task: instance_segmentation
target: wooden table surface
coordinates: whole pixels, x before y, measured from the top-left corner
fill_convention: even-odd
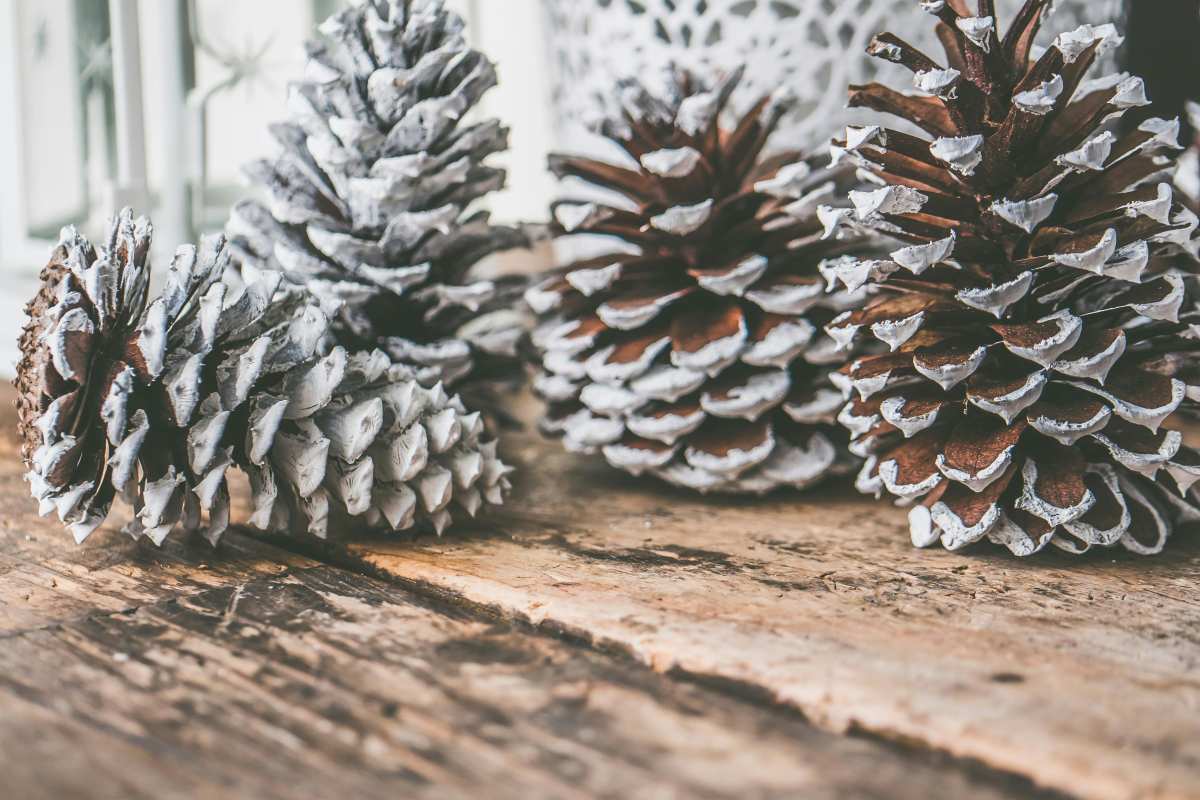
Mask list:
[[[3,412],[0,430],[0,798],[588,798],[1200,798],[1200,532],[1183,532],[1158,561],[1107,553],[1081,559],[1049,554],[1023,562],[988,548],[961,555],[911,549],[902,512],[838,487],[758,501],[708,500],[641,484],[523,433],[507,437],[507,456],[522,467],[515,498],[488,526],[436,537],[360,536],[329,544],[230,533],[216,552],[200,541],[174,539],[160,550],[105,528],[78,548],[53,522],[38,519],[22,479],[11,411]]]

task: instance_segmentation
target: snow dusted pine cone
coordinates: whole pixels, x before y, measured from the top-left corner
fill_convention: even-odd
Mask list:
[[[875,175],[880,188],[853,194],[850,221],[890,235],[904,244],[887,259],[844,264],[837,273],[848,286],[874,288],[874,300],[834,321],[827,330],[842,341],[868,331],[891,352],[855,359],[841,373],[857,395],[840,416],[853,435],[852,449],[869,458],[859,477],[859,488],[916,502],[909,514],[913,543],[958,549],[985,537],[1023,556],[1053,544],[1074,553],[1119,544],[1136,553],[1158,553],[1180,519],[1195,519],[1200,457],[1162,424],[1179,408],[1196,407],[1200,392],[1186,380],[1198,345],[1180,312],[1194,288],[1177,270],[1193,266],[1177,254],[1196,229],[1196,217],[1174,202],[1168,182],[1179,123],[1151,118],[1119,138],[1105,124],[1146,102],[1140,79],[1123,75],[1083,80],[1098,53],[1119,41],[1112,25],[1087,26],[1061,36],[1035,60],[1031,47],[1049,0],[1028,0],[1002,39],[989,1],[980,0],[978,17],[965,12],[965,0],[921,4],[935,16],[947,63],[941,65],[889,33],[876,37],[868,52],[914,71],[917,95],[874,84],[851,88],[851,104],[894,115],[924,131],[927,138],[876,126],[850,129],[835,149]]]
[[[17,379],[20,428],[33,493],[45,514],[55,510],[80,542],[104,522],[116,494],[123,494],[136,513],[128,531],[160,543],[172,529],[199,530],[215,545],[230,520],[227,472],[234,465],[247,473],[253,492],[252,524],[272,531],[303,530],[324,537],[331,510],[399,530],[427,521],[440,532],[450,521],[453,507],[472,515],[485,503],[502,503],[508,471],[495,457],[495,442],[481,440],[482,422],[439,388],[421,388],[408,367],[393,367],[382,351],[349,355],[342,347],[319,351],[329,332],[325,315],[300,292],[277,294],[281,276],[270,272],[233,294],[221,280],[229,255],[221,236],[177,250],[160,296],[148,303],[150,224],[126,211],[114,220],[107,240],[99,250],[69,227],[44,272],[41,291],[29,306]]]
[[[845,304],[845,294],[827,294],[819,265],[849,249],[849,242],[823,238],[815,207],[835,189],[829,173],[792,154],[762,158],[764,145],[792,101],[784,94],[761,99],[733,128],[723,128],[719,120],[741,75],[741,69],[707,87],[687,72],[670,72],[666,96],[657,96],[632,79],[619,86],[624,119],[607,121],[600,131],[632,158],[625,167],[578,157],[552,156],[551,168],[558,176],[579,178],[624,197],[617,205],[575,201],[558,202],[552,212],[563,233],[615,237],[623,247],[612,254],[567,265],[527,292],[527,302],[546,319],[534,335],[544,368],[534,388],[549,404],[541,428],[563,436],[569,450],[586,452],[599,449],[613,466],[704,492],[765,492],[780,486],[804,487],[844,464],[844,436],[833,426],[841,398],[828,379],[829,363],[840,363],[836,345],[821,330]]]
[[[503,186],[506,173],[483,162],[507,147],[508,132],[495,118],[462,123],[497,78],[491,61],[465,44],[462,18],[444,9],[441,0],[369,0],[330,17],[320,28],[324,38],[308,43],[308,77],[291,88],[289,120],[271,128],[282,149],[275,161],[259,161],[248,168],[251,179],[270,194],[270,207],[248,200],[236,206],[227,232],[240,260],[253,267],[283,270],[289,280],[310,290],[334,320],[339,342],[353,348],[382,347],[395,362],[415,365],[425,385],[520,377],[516,348],[526,324],[515,308],[524,285],[519,279],[485,280],[473,276],[479,261],[491,253],[529,244],[527,231],[492,225],[486,212],[467,212],[468,205]]]

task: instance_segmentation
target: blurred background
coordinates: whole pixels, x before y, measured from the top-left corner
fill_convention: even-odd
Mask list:
[[[303,42],[344,0],[0,0],[0,372],[11,372],[23,304],[63,224],[75,224],[93,234],[116,209],[128,204],[154,218],[158,260],[204,232],[221,229],[230,206],[248,191],[241,176],[241,165],[274,151],[267,125],[283,116],[287,82],[303,70]],[[802,109],[779,134],[789,146],[821,147],[839,125],[854,118],[844,108],[845,85],[874,78],[879,65],[862,54],[871,35],[886,28],[929,48],[928,21],[914,0],[447,0],[469,23],[471,40],[497,62],[501,84],[488,95],[481,113],[498,116],[511,127],[512,150],[502,159],[510,174],[509,188],[488,202],[500,220],[542,219],[557,188],[543,167],[549,149],[599,150],[586,125],[604,111],[614,79],[627,74],[647,74],[668,61],[719,71],[744,61],[749,69],[741,99],[786,85],[802,97]],[[1116,21],[1132,33],[1123,50],[1109,55],[1106,69],[1125,67],[1147,76],[1161,116],[1175,116],[1200,80],[1200,0],[1060,0],[1043,39],[1086,22]],[[1002,26],[1022,0],[998,0]]]

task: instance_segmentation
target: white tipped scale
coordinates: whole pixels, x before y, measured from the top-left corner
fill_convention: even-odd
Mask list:
[[[841,409],[835,420],[850,432],[853,438],[857,439],[864,436],[881,421],[880,414],[857,414],[853,403],[847,403]]]
[[[699,230],[710,218],[714,205],[714,200],[710,199],[693,205],[671,207],[662,213],[651,217],[650,225],[657,230],[675,236],[687,236]]]
[[[1097,56],[1102,55],[1109,50],[1120,46],[1125,40],[1112,23],[1095,26],[1086,23],[1071,31],[1062,33],[1054,40],[1053,45],[1061,53],[1066,64],[1072,64],[1090,47],[1096,42],[1100,43],[1096,51]]]
[[[972,525],[968,525],[946,503],[939,501],[932,506],[930,513],[932,521],[940,531],[940,541],[947,550],[954,551],[961,549],[980,540],[986,536],[997,526],[1004,515],[998,504],[991,504],[978,521]]]
[[[898,249],[890,254],[892,260],[915,275],[919,275],[929,268],[943,262],[952,255],[956,242],[956,232],[952,230],[947,238],[920,245],[913,245]]]
[[[1151,138],[1140,146],[1140,150],[1163,148],[1175,150],[1183,149],[1179,143],[1179,136],[1181,128],[1180,118],[1165,119],[1156,117],[1152,117],[1139,124],[1138,130],[1142,132],[1152,134]]]
[[[833,319],[825,328],[826,335],[833,340],[839,351],[845,351],[851,348],[862,326],[848,323],[853,315],[853,311],[845,311]]]
[[[890,351],[895,352],[909,340],[920,331],[925,319],[925,313],[922,311],[904,318],[893,320],[882,320],[871,325],[872,334],[882,342],[888,345]]]
[[[1081,439],[1103,430],[1107,425],[1113,413],[1107,406],[1102,406],[1093,417],[1087,420],[1079,422],[1057,419],[1041,415],[1029,415],[1027,418],[1031,426],[1040,433],[1059,442],[1065,446],[1072,446]]]
[[[555,207],[553,212],[555,219],[567,233],[571,233],[594,226],[611,218],[613,211],[593,203],[574,204],[570,203],[561,203]]]
[[[726,418],[738,418],[754,421],[767,411],[775,408],[784,400],[791,388],[791,378],[786,370],[772,370],[751,375],[743,384],[732,388],[720,395],[709,392],[702,393],[700,399],[701,408],[710,415]]]
[[[990,52],[991,37],[995,30],[995,19],[990,16],[960,17],[955,20],[956,27],[974,44],[985,52]]]
[[[935,139],[930,146],[930,154],[948,165],[952,171],[965,176],[973,175],[977,166],[982,162],[982,148],[985,140],[981,134],[962,137],[943,137]]]
[[[442,463],[452,474],[456,488],[463,492],[471,491],[484,472],[484,455],[478,451],[459,450],[450,454]]]
[[[751,255],[742,260],[726,273],[702,275],[696,279],[700,286],[713,293],[725,296],[742,296],[748,288],[759,280],[766,272],[769,262],[766,257],[759,255]]]
[[[1048,382],[1048,375],[1046,371],[1038,371],[1029,375],[1022,385],[1003,395],[995,396],[985,396],[975,393],[968,389],[967,398],[969,402],[982,410],[997,415],[1009,425],[1026,409],[1038,401]]]
[[[135,342],[145,367],[145,378],[154,379],[161,375],[167,359],[167,305],[160,297],[147,308]]]
[[[985,287],[973,287],[961,290],[955,294],[956,299],[968,306],[991,314],[997,319],[1001,318],[1009,306],[1023,298],[1028,292],[1034,277],[1033,271],[1027,271],[1008,281],[997,285]]]
[[[382,513],[388,524],[393,531],[409,530],[416,523],[417,495],[411,488],[404,484],[378,483],[374,491],[374,504]]]
[[[1101,397],[1108,401],[1116,415],[1127,421],[1144,427],[1155,433],[1163,422],[1174,413],[1185,398],[1187,386],[1183,381],[1171,378],[1171,398],[1161,407],[1144,407],[1136,405],[1110,392],[1105,388],[1088,383],[1072,381],[1071,385]]]
[[[185,426],[190,422],[194,412],[200,402],[200,384],[204,355],[197,353],[187,358],[176,361],[167,367],[163,376],[163,384],[166,391],[167,402],[175,425],[179,427]]]
[[[125,438],[129,407],[129,401],[134,389],[135,369],[127,366],[116,375],[109,385],[107,395],[101,405],[100,416],[105,425],[106,437],[110,444],[117,445]]]
[[[1037,324],[1054,324],[1055,330],[1039,341],[1023,345],[1008,340],[1004,340],[1004,346],[1015,355],[1045,367],[1051,366],[1061,354],[1075,347],[1083,331],[1083,320],[1071,313],[1068,308],[1037,320]]]
[[[301,497],[307,497],[317,491],[325,477],[328,460],[329,440],[319,434],[314,425],[310,430],[286,431],[277,434],[272,452],[272,461],[278,474],[294,486],[297,494]]]
[[[890,185],[871,191],[850,191],[849,196],[859,219],[865,221],[874,219],[884,214],[900,215],[920,212],[928,200],[927,196],[917,190],[906,186]]]
[[[1118,249],[1114,255],[1104,266],[1102,271],[1105,276],[1114,278],[1132,283],[1141,283],[1141,278],[1150,262],[1150,249],[1147,241],[1137,241]]]
[[[1053,540],[1055,531],[1051,529],[1034,540],[1020,527],[1002,513],[1001,517],[987,534],[989,541],[1005,547],[1014,555],[1021,557],[1028,557],[1041,551]]]
[[[627,471],[634,475],[640,475],[646,472],[664,468],[677,456],[679,448],[670,446],[657,449],[642,447],[635,447],[618,442],[613,444],[606,445],[601,448],[605,459],[613,466]]]
[[[674,367],[701,373],[714,377],[739,358],[747,346],[748,332],[743,318],[735,332],[723,338],[711,340],[696,350],[691,352],[676,348],[670,351],[670,361]]]
[[[1061,75],[1054,75],[1048,80],[1029,90],[1015,94],[1012,99],[1015,106],[1026,113],[1041,116],[1049,114],[1055,107],[1064,90],[1064,83]]]
[[[941,407],[936,407],[932,410],[920,415],[912,416],[904,416],[903,409],[908,402],[907,398],[900,396],[884,399],[880,405],[880,414],[883,419],[901,431],[906,439],[911,437],[935,424],[941,411]]]
[[[382,431],[384,420],[383,401],[376,396],[353,404],[344,404],[338,409],[331,408],[319,415],[314,420],[330,443],[330,456],[345,462],[354,462],[360,460]]]
[[[251,492],[251,513],[248,519],[248,525],[260,530],[269,530],[273,511],[278,500],[278,486],[275,479],[274,471],[268,463],[258,467],[252,467],[246,470],[249,480]]]
[[[803,402],[784,401],[782,408],[789,418],[798,423],[805,424],[818,424],[836,422],[836,417],[842,405],[842,397],[840,392],[830,388],[821,388],[816,390],[811,399]]]
[[[372,459],[368,457],[354,463],[347,463],[336,459],[332,460],[326,476],[325,487],[342,505],[350,516],[361,516],[372,506],[372,491],[374,484],[374,467]]]
[[[1143,316],[1151,319],[1175,323],[1179,322],[1179,313],[1186,295],[1186,290],[1182,277],[1175,274],[1167,274],[1162,277],[1170,286],[1170,290],[1163,298],[1143,304],[1134,303],[1129,306]]]
[[[1150,479],[1154,479],[1160,469],[1176,456],[1183,443],[1182,434],[1177,431],[1168,431],[1155,453],[1140,453],[1129,450],[1107,435],[1103,430],[1092,435],[1092,439],[1104,446],[1119,464]]]
[[[178,517],[179,496],[183,483],[182,477],[178,475],[173,467],[169,467],[166,473],[158,480],[147,480],[143,488],[142,495],[143,504],[138,516],[139,522],[146,528],[155,528],[165,525],[173,526]]]
[[[572,270],[565,275],[566,281],[585,296],[591,296],[607,289],[620,277],[623,267],[621,263],[617,262],[603,267]]]
[[[1144,82],[1140,77],[1132,76],[1121,81],[1116,88],[1116,93],[1109,103],[1121,111],[1146,106],[1150,104],[1146,94]]]
[[[849,256],[822,261],[819,268],[824,275],[840,281],[849,292],[855,292],[872,282],[877,283],[882,281],[899,269],[899,265],[890,260],[876,259],[862,260]]]
[[[655,150],[642,155],[640,162],[643,168],[650,173],[661,178],[683,178],[693,173],[703,158],[701,153],[694,148],[685,146],[680,148]]]
[[[747,291],[743,297],[769,313],[784,315],[793,315],[802,314],[820,302],[825,292],[825,287],[818,280],[811,283],[780,283],[768,286],[758,286]]]
[[[613,362],[611,357],[615,351],[615,346],[607,347],[594,353],[584,362],[582,369],[586,374],[576,374],[576,369],[555,370],[569,379],[578,380],[586,376],[595,382],[606,383],[623,383],[645,373],[665,349],[671,345],[670,336],[663,336],[646,346],[636,358],[625,362]],[[547,368],[552,368],[550,364],[546,363]],[[577,363],[571,362],[572,367]]]
[[[117,492],[123,492],[135,473],[141,448],[149,431],[149,422],[144,410],[138,409],[130,420],[129,431],[113,451],[108,462],[110,481]]]
[[[953,467],[947,462],[944,454],[939,453],[936,458],[936,466],[941,473],[952,481],[964,485],[973,492],[978,493],[984,491],[1003,475],[1013,461],[1016,445],[1012,445],[1001,451],[991,463],[982,467],[973,473]]]
[[[434,515],[446,508],[452,499],[453,495],[453,475],[449,470],[439,464],[432,464],[416,478],[415,488],[422,507],[427,513]]]
[[[248,399],[256,383],[262,375],[267,354],[272,342],[271,334],[260,335],[248,348],[232,354],[219,364],[217,368],[218,389],[223,407],[233,409],[243,404]]]
[[[755,366],[786,367],[794,358],[807,347],[817,333],[815,327],[805,319],[798,318],[783,322],[775,326],[761,339],[750,344],[740,355],[741,362]]]
[[[532,387],[537,396],[549,402],[563,402],[574,399],[579,395],[580,390],[579,385],[564,376],[543,372],[533,378]]]
[[[246,441],[246,450],[251,464],[262,465],[274,443],[276,435],[284,418],[288,403],[288,399],[264,396],[252,401]]]
[[[770,456],[776,445],[776,439],[772,430],[761,442],[746,449],[732,448],[720,455],[695,447],[685,447],[684,460],[692,467],[716,475],[724,476],[728,478],[735,477],[762,463]]]
[[[910,484],[900,483],[899,466],[897,462],[891,459],[879,463],[878,474],[884,485],[891,494],[901,498],[909,498],[918,497],[928,493],[938,486],[945,478],[936,470],[926,477],[916,482]]]
[[[697,406],[692,412],[679,414],[672,413],[652,415],[635,412],[626,418],[625,423],[629,430],[637,436],[670,445],[676,444],[682,437],[695,431],[703,424],[707,417],[703,409]]]
[[[648,402],[635,392],[623,386],[610,384],[589,383],[580,391],[580,399],[594,414],[609,416],[619,415],[631,412]]]
[[[576,446],[581,452],[592,452],[595,448],[616,442],[621,439],[625,431],[625,425],[621,420],[593,414],[585,408],[569,416],[564,427],[565,441]]]
[[[319,488],[308,495],[301,496],[298,501],[299,511],[304,520],[305,527],[308,533],[320,539],[327,539],[328,529],[328,519],[330,511],[330,498],[328,492],[323,488]]]
[[[82,382],[86,380],[90,363],[90,355],[93,349],[92,341],[97,331],[91,318],[83,308],[76,307],[68,310],[43,336],[55,368],[64,379]]]
[[[914,367],[918,373],[938,384],[944,390],[948,390],[975,373],[985,360],[987,353],[987,348],[981,346],[972,352],[968,358],[961,362],[953,362],[935,367],[922,365],[919,359],[914,359]]]
[[[1080,500],[1074,505],[1063,507],[1057,506],[1048,498],[1041,497],[1037,491],[1038,466],[1033,458],[1027,458],[1022,465],[1023,489],[1015,504],[1019,508],[1043,520],[1052,528],[1077,520],[1088,512],[1095,505],[1096,499],[1091,490],[1086,488]]]
[[[193,473],[204,473],[216,458],[227,424],[232,412],[228,411],[221,411],[209,416],[205,416],[189,428],[186,435],[189,465]]]
[[[430,456],[427,430],[421,425],[414,423],[386,442],[380,443],[368,450],[375,464],[377,475],[384,480],[398,483],[410,481],[426,467]]]
[[[1115,229],[1109,228],[1104,233],[1099,242],[1086,250],[1069,253],[1051,254],[1050,258],[1057,264],[1098,274],[1103,273],[1103,267],[1116,253],[1118,241],[1118,235]]]
[[[938,542],[940,534],[939,529],[934,526],[930,509],[918,503],[909,510],[908,515],[910,539],[915,548],[927,548]]]
[[[335,347],[328,355],[312,364],[308,369],[289,376],[286,392],[289,402],[284,418],[297,419],[310,417],[328,404],[345,376],[348,360],[347,351],[341,347]]]
[[[630,306],[604,303],[597,307],[596,314],[606,326],[620,330],[634,330],[644,326],[656,318],[668,306],[689,293],[689,289],[681,289],[653,299],[652,301]],[[587,337],[587,343],[582,350],[589,346],[593,337]]]
[[[989,210],[1003,219],[1028,233],[1032,232],[1053,213],[1058,198],[1057,194],[1051,193],[1041,197],[1025,200],[1011,200],[1003,199],[994,201]]]
[[[1104,169],[1114,146],[1116,142],[1116,136],[1110,131],[1105,131],[1086,140],[1081,146],[1074,150],[1057,157],[1054,161],[1061,166],[1080,171],[1100,171]]]
[[[819,205],[816,212],[817,217],[823,227],[823,240],[835,237],[839,231],[854,215],[854,211],[848,208],[842,208],[825,205]]]
[[[1135,201],[1125,205],[1126,215],[1131,217],[1144,216],[1165,225],[1171,224],[1171,213],[1174,202],[1172,186],[1168,183],[1158,183],[1155,199],[1147,201]]]
[[[775,175],[768,179],[756,182],[754,186],[754,191],[782,199],[792,199],[802,197],[810,183],[813,171],[809,164],[803,161],[798,161],[781,167]]]
[[[1116,471],[1108,464],[1088,464],[1087,472],[1098,477],[1103,483],[1121,509],[1121,513],[1115,525],[1108,529],[1100,529],[1082,518],[1063,524],[1066,530],[1087,544],[1106,547],[1117,544],[1132,523],[1132,518],[1125,500]]]
[[[914,74],[913,81],[914,86],[918,91],[948,99],[952,99],[961,74],[958,70],[951,68],[946,69],[935,69],[919,71]]]
[[[1099,380],[1102,384],[1106,379],[1109,371],[1119,360],[1126,350],[1126,335],[1123,331],[1109,345],[1095,353],[1089,354],[1077,359],[1056,361],[1050,366],[1055,372],[1074,377]]]
[[[445,453],[460,441],[462,436],[462,428],[458,413],[453,408],[443,408],[425,417],[422,421],[422,425],[427,430],[429,446],[431,453],[438,455]]]

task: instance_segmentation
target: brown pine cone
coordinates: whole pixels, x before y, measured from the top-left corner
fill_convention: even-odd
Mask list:
[[[1096,56],[1119,39],[1113,26],[1086,26],[1061,36],[1036,59],[1030,52],[1049,0],[1028,0],[1002,39],[990,1],[980,0],[978,17],[967,12],[965,0],[921,3],[934,16],[947,61],[941,65],[893,35],[881,34],[868,52],[914,71],[917,94],[902,93],[879,84],[851,87],[850,104],[893,115],[924,131],[925,137],[876,126],[850,129],[834,150],[874,176],[879,188],[851,194],[855,210],[845,221],[891,235],[903,245],[887,259],[845,264],[837,272],[847,286],[872,288],[874,300],[834,321],[827,330],[843,342],[867,330],[891,352],[854,359],[841,374],[856,396],[839,417],[853,434],[852,448],[869,459],[859,475],[859,488],[915,502],[909,517],[914,544],[959,548],[985,538],[1026,556],[1052,543],[1069,552],[1119,545],[1145,555],[1161,551],[1177,521],[1196,518],[1200,457],[1162,424],[1179,409],[1197,406],[1200,388],[1188,383],[1197,347],[1181,308],[1190,308],[1192,262],[1177,255],[1196,229],[1196,217],[1174,201],[1168,179],[1179,123],[1150,118],[1122,137],[1109,132],[1106,123],[1147,102],[1139,78],[1120,75],[1084,81]]]
[[[845,465],[844,438],[833,424],[840,402],[827,376],[837,348],[821,329],[848,302],[846,293],[828,294],[820,268],[849,249],[850,242],[824,237],[816,205],[834,192],[834,180],[827,171],[793,153],[763,158],[764,145],[794,101],[783,93],[761,99],[729,129],[719,121],[743,71],[739,70],[709,86],[685,71],[670,72],[666,96],[657,96],[632,79],[619,85],[624,117],[606,122],[600,131],[630,157],[625,166],[561,155],[551,157],[551,168],[560,178],[576,177],[619,196],[612,204],[569,200],[556,203],[552,210],[562,235],[589,234],[617,239],[620,247],[611,254],[566,265],[526,293],[527,301],[545,320],[534,335],[543,368],[534,388],[550,404],[541,426],[575,452],[601,451],[612,466],[700,491],[765,492],[780,486],[803,487]]]

